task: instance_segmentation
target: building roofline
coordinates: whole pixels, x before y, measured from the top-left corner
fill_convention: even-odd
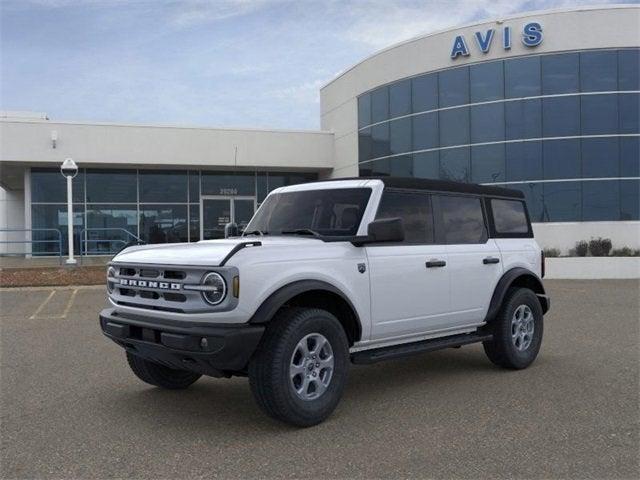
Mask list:
[[[269,133],[278,133],[282,134],[293,133],[307,134],[330,135],[334,135],[332,131],[293,129],[282,129],[229,127],[198,126],[192,125],[162,124],[147,124],[106,122],[84,121],[64,121],[27,118],[11,118],[5,117],[0,119],[0,123],[19,123],[52,125],[95,126],[109,127],[138,128],[158,128],[188,130],[222,131],[231,132],[246,132]]]
[[[423,33],[383,48],[374,52],[346,69],[330,80],[321,85],[320,90],[321,91],[369,60],[384,53],[408,44],[430,37],[445,33],[468,28],[492,22],[501,22],[541,15],[546,15],[560,13],[568,13],[586,11],[623,9],[640,9],[640,5],[636,4],[603,4],[565,8],[548,9],[522,12],[515,14],[503,17],[486,18],[481,20],[446,28],[431,32]]]

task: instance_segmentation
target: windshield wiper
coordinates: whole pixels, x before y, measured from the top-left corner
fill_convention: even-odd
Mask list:
[[[248,232],[244,231],[242,236],[256,235],[259,236],[267,235],[269,233],[266,231],[257,230],[253,230]]]
[[[310,235],[316,237],[322,237],[319,233],[314,230],[306,228],[299,228],[301,229],[285,230],[281,231],[281,234]]]

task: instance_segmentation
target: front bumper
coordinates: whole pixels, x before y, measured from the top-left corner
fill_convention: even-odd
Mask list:
[[[109,338],[129,352],[153,362],[161,364],[171,368],[191,371],[217,377],[245,371],[249,360],[256,348],[264,332],[264,326],[245,324],[233,325],[229,324],[223,325],[194,323],[163,320],[120,313],[113,308],[107,308],[100,313],[100,323],[103,333]]]

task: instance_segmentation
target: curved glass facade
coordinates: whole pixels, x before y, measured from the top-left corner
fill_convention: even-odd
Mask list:
[[[619,49],[529,56],[456,67],[403,80],[377,88],[358,97],[359,171],[361,176],[384,175],[450,179],[458,181],[502,185],[522,190],[526,195],[532,220],[538,222],[640,220],[640,49]]]

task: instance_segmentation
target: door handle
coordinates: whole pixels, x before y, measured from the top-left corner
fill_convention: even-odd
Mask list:
[[[445,267],[446,265],[446,261],[440,260],[431,260],[426,262],[426,268],[432,268]]]
[[[483,259],[483,264],[487,265],[488,264],[496,264],[500,262],[499,258],[492,257],[488,257]]]

